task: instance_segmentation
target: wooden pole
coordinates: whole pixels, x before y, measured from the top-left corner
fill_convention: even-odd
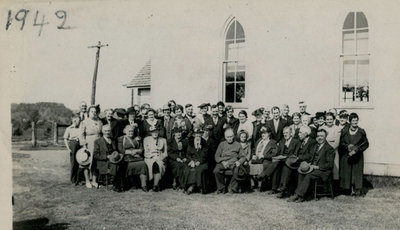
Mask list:
[[[31,140],[33,148],[34,146],[35,148],[37,144],[36,135],[36,126],[35,122],[31,122],[32,136],[32,140]]]
[[[58,144],[58,126],[56,122],[53,122],[53,144],[56,145]]]
[[[97,80],[98,66],[99,62],[100,52],[101,47],[108,46],[108,44],[104,45],[103,46],[99,40],[98,45],[92,46],[87,47],[90,48],[97,48],[95,64],[94,72],[93,77],[92,84],[91,101],[91,105],[95,105],[95,101],[96,87]]]

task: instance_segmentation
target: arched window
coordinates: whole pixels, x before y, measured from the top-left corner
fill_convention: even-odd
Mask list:
[[[245,38],[245,34],[242,26],[237,20],[233,19],[227,28],[225,38],[225,53],[223,63],[223,98],[226,103],[242,103],[245,97],[246,79],[246,72],[244,60]]]
[[[344,21],[342,33],[342,52],[340,56],[342,65],[341,76],[341,89],[340,96],[341,104],[345,105],[351,103],[365,104],[370,101],[370,87],[369,64],[369,57],[370,55],[368,45],[369,32],[367,20],[363,12],[350,12]]]

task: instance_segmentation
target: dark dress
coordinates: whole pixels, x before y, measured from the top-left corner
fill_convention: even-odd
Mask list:
[[[122,160],[126,163],[125,167],[126,167],[125,177],[130,177],[136,175],[147,175],[147,166],[144,161],[143,154],[143,146],[141,142],[130,138],[127,136],[122,136],[118,138],[118,151],[123,154],[124,154],[124,159]],[[137,154],[138,157],[134,157],[133,155],[129,154],[126,153],[133,150],[140,150]]]
[[[187,157],[186,156],[186,152],[188,144],[186,139],[180,140],[182,144],[182,148],[180,150],[178,147],[178,143],[180,142],[177,142],[176,138],[172,138],[168,145],[168,166],[171,170],[173,177],[173,178],[178,179],[179,184],[183,186],[184,171],[188,161],[184,162],[178,162],[176,158],[180,158],[182,160]]]
[[[364,160],[364,151],[369,147],[369,143],[367,138],[366,133],[363,128],[358,128],[357,132],[352,135],[349,129],[343,129],[341,135],[339,148],[340,166],[340,187],[344,189],[351,189],[351,185],[354,184],[355,189],[361,189],[363,180]],[[348,144],[354,144],[356,149],[356,154],[350,157],[349,158]]]
[[[207,158],[208,150],[208,146],[206,142],[203,138],[201,138],[200,147],[199,149],[196,149],[194,145],[194,139],[193,139],[189,142],[186,155],[188,159],[188,163],[191,161],[198,162],[196,161],[200,162],[200,165],[194,167],[186,166],[184,174],[185,174],[185,186],[187,187],[191,185],[198,185],[196,186],[204,191],[205,191],[205,187],[206,183],[205,178],[205,172],[208,168]]]

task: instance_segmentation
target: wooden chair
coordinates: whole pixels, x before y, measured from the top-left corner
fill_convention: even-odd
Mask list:
[[[327,181],[322,181],[322,179],[318,178],[320,179],[315,180],[314,191],[314,199],[316,200],[319,198],[317,197],[327,196],[331,196],[332,199],[334,199],[333,184],[333,180],[332,175],[330,175]]]

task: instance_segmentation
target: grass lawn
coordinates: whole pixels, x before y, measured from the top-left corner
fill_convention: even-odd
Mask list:
[[[275,198],[275,196],[257,192],[249,194],[231,194],[221,195],[213,194],[203,195],[197,194],[187,195],[168,189],[158,193],[145,193],[140,190],[132,192],[117,193],[103,189],[88,189],[83,186],[74,186],[69,183],[68,155],[66,151],[54,150],[26,151],[14,150],[13,155],[13,186],[14,200],[13,213],[14,229],[400,229],[400,188],[396,187],[377,188],[370,190],[365,198],[359,198],[340,196],[332,200],[325,198],[319,200],[302,203],[291,203]]]

